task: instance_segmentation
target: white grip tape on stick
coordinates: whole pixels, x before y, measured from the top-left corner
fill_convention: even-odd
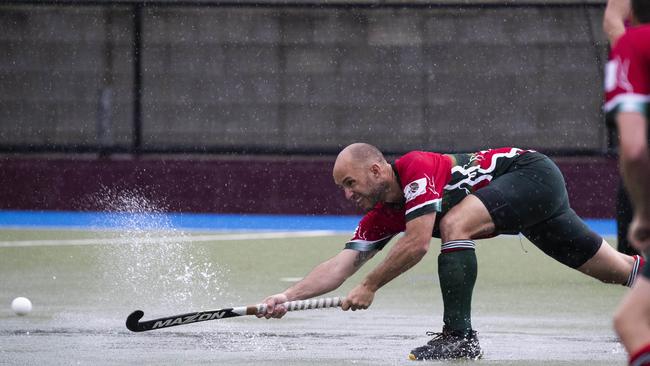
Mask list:
[[[304,300],[299,300],[282,303],[288,311],[292,311],[314,309],[326,308],[333,307],[338,307],[342,305],[343,299],[340,297],[333,297],[329,298],[323,298]],[[259,304],[258,307],[258,312],[262,313],[266,312],[267,304]]]
[[[301,300],[288,302],[283,304],[287,309],[289,311],[302,310],[335,307],[341,306],[341,299],[338,297],[334,297],[332,298],[321,298],[317,299]]]

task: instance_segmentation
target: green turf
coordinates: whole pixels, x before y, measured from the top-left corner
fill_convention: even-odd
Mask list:
[[[440,330],[442,308],[436,271],[439,242],[434,239],[429,253],[421,263],[380,290],[372,307],[367,311],[340,313],[336,310],[296,313],[278,321],[241,318],[174,328],[179,331],[161,331],[155,334],[135,335],[125,330],[122,319],[136,307],[145,310],[146,316],[165,315],[175,312],[257,303],[266,295],[283,290],[288,285],[287,278],[302,276],[321,261],[338,253],[349,236],[187,243],[141,244],[135,238],[131,244],[111,245],[65,245],[66,240],[113,237],[170,235],[169,233],[30,230],[1,230],[0,242],[28,240],[63,240],[60,246],[0,247],[0,305],[0,346],[0,355],[16,364],[66,364],[69,360],[94,364],[135,364],[153,360],[158,364],[343,364],[413,364],[404,360],[408,349],[426,341],[424,330]],[[625,290],[622,286],[604,285],[548,258],[529,242],[515,237],[500,237],[478,242],[477,250],[479,269],[473,304],[474,326],[479,332],[487,356],[479,364],[502,365],[625,365],[625,356],[612,331],[610,317]],[[27,296],[34,302],[34,312],[27,317],[19,318],[12,314],[8,304],[14,296]],[[344,295],[391,249],[390,245],[333,295]],[[236,343],[233,350],[219,341],[223,331]],[[152,358],[144,358],[143,346]],[[51,349],[58,343],[64,348]]]

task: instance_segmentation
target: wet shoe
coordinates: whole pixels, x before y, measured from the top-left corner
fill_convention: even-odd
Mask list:
[[[427,332],[427,335],[434,336],[426,345],[413,349],[409,355],[409,359],[414,360],[433,360],[456,359],[479,359],[482,355],[482,351],[479,344],[476,331],[472,330],[468,332],[458,331],[452,330],[445,326],[441,333]]]

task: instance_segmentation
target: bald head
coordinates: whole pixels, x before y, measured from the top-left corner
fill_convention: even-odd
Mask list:
[[[376,163],[385,163],[386,161],[381,151],[374,146],[366,143],[354,143],[344,148],[339,154],[336,161],[337,163],[342,162],[352,163],[354,165],[367,166]]]
[[[378,202],[393,198],[391,193],[395,185],[397,194],[401,196],[401,191],[391,168],[381,152],[374,146],[364,143],[354,143],[343,149],[339,154],[334,165],[333,174],[335,183],[344,190],[347,199],[355,202],[358,206],[366,211],[371,210]]]

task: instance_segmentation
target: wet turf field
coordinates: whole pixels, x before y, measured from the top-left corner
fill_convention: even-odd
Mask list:
[[[258,303],[266,295],[282,290],[318,263],[338,253],[349,236],[335,235],[264,238],[255,233],[219,238],[224,234],[130,229],[121,231],[51,230],[20,230],[0,230],[0,365],[126,365],[130,364],[237,365],[410,365],[408,351],[427,342],[426,331],[440,331],[442,308],[436,271],[439,240],[433,239],[430,252],[419,265],[378,291],[372,307],[366,311],[344,312],[338,309],[314,310],[290,313],[279,321],[244,317],[224,319],[142,333],[132,333],[123,326],[128,313],[141,308],[147,319],[194,311]],[[626,288],[601,284],[546,257],[524,238],[505,236],[478,242],[479,273],[473,301],[474,320],[485,355],[478,365],[625,365],[626,355],[611,329],[611,314]],[[10,301],[17,296],[29,297],[35,306],[29,316],[17,317],[10,309]],[[381,253],[331,296],[344,296],[386,253]]]

